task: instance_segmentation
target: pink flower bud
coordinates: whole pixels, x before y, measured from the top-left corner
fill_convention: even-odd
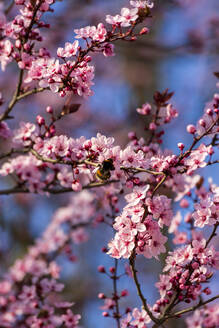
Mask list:
[[[115,272],[115,267],[110,267],[109,270],[113,275]]]
[[[99,299],[104,299],[105,297],[106,296],[102,293],[99,293],[98,296]]]
[[[53,108],[51,106],[47,106],[46,108],[46,112],[50,114],[54,113],[53,112]]]
[[[156,130],[157,126],[156,124],[152,122],[151,124],[150,122],[149,129],[149,130],[153,131]]]
[[[20,40],[18,38],[15,43],[16,48],[20,50],[22,45]]]
[[[149,29],[147,27],[143,27],[140,32],[139,34],[142,35],[148,34],[149,33]]]
[[[101,314],[105,317],[108,317],[109,315],[109,313],[108,312],[104,312]]]
[[[191,134],[193,134],[197,131],[196,130],[195,126],[190,124],[190,125],[187,126],[187,132]]]
[[[210,288],[206,287],[203,291],[206,295],[210,295],[211,293],[211,292]]]
[[[101,265],[99,266],[98,267],[98,272],[103,273],[107,272],[105,271],[105,267]]]
[[[183,150],[185,146],[183,143],[178,143],[177,145],[180,150],[183,151]]]
[[[91,56],[87,56],[85,59],[87,63],[92,61],[92,57]]]
[[[213,114],[213,110],[209,108],[206,110],[206,113],[210,116],[214,115]]]
[[[159,312],[159,307],[156,303],[153,307],[153,309],[155,312]]]
[[[199,123],[202,127],[206,127],[206,123],[202,118],[201,120],[200,118]]]
[[[128,291],[129,290],[122,290],[121,292],[121,296],[124,297],[125,297],[129,294]]]
[[[130,313],[131,312],[131,308],[127,307],[125,313]]]
[[[36,118],[36,120],[39,126],[41,126],[45,124],[45,119],[41,116],[39,114]]]
[[[132,140],[136,139],[136,133],[134,131],[130,131],[128,134],[129,139]]]

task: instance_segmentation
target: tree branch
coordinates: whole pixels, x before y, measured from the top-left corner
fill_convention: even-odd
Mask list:
[[[202,301],[200,302],[196,305],[185,309],[180,311],[176,312],[170,316],[167,317],[166,319],[167,319],[179,316],[180,315],[193,311],[200,307],[201,307],[219,298],[219,295],[217,295],[205,301]]]
[[[147,300],[145,298],[142,292],[140,283],[139,283],[137,275],[137,271],[135,267],[135,253],[133,253],[129,260],[129,262],[133,276],[134,281],[136,286],[138,295],[140,298],[142,302],[144,308],[147,313],[153,322],[157,323],[158,324],[160,323],[159,319],[155,318],[153,314],[150,310],[147,304]]]

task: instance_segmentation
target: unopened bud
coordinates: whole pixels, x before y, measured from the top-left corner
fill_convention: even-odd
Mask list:
[[[190,125],[187,126],[187,132],[191,134],[194,134],[196,131],[196,127],[195,126],[190,124]]]
[[[139,34],[142,35],[148,34],[149,33],[149,29],[147,27],[143,27],[140,32]]]

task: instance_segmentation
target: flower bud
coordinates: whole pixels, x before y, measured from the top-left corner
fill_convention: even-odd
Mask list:
[[[149,29],[147,27],[143,27],[140,32],[139,34],[142,35],[148,34],[149,33]]]
[[[107,272],[105,271],[105,267],[101,265],[99,266],[98,267],[98,272],[103,273]]]
[[[202,118],[201,120],[200,118],[199,123],[202,127],[206,127],[206,123]]]
[[[54,113],[53,112],[53,108],[51,106],[47,106],[46,108],[46,112],[50,114]]]
[[[39,126],[41,126],[45,124],[45,120],[42,116],[38,115],[37,114],[36,120]]]
[[[196,127],[193,125],[191,124],[187,126],[187,132],[191,134],[194,134],[196,131]]]
[[[210,116],[214,115],[213,114],[213,110],[209,108],[206,110],[206,113]]]
[[[183,151],[183,150],[185,146],[183,143],[178,143],[177,145],[180,150]]]
[[[115,267],[110,267],[109,270],[113,275],[115,272]]]

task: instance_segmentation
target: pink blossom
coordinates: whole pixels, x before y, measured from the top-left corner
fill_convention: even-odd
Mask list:
[[[136,1],[130,1],[130,3],[133,7],[140,8],[144,8],[148,7],[149,8],[153,8],[154,4],[151,0],[138,0]]]
[[[59,57],[68,58],[76,55],[77,51],[78,51],[79,43],[77,40],[72,43],[74,44],[68,43],[70,42],[65,43],[65,48],[58,48],[57,53],[57,54]]]
[[[140,312],[137,308],[134,308],[132,313],[133,319],[131,323],[131,324],[136,326],[140,328],[146,328],[146,323],[150,323],[151,321],[151,320],[146,311],[143,308]]]
[[[143,115],[147,115],[150,114],[151,110],[151,105],[148,103],[144,103],[146,104],[143,104],[141,108],[137,108],[137,110],[136,110],[139,114]]]
[[[159,290],[161,297],[162,298],[164,298],[166,294],[167,291],[171,289],[172,285],[172,283],[170,283],[170,277],[167,275],[160,275],[160,279],[158,283],[156,283],[156,286]]]

